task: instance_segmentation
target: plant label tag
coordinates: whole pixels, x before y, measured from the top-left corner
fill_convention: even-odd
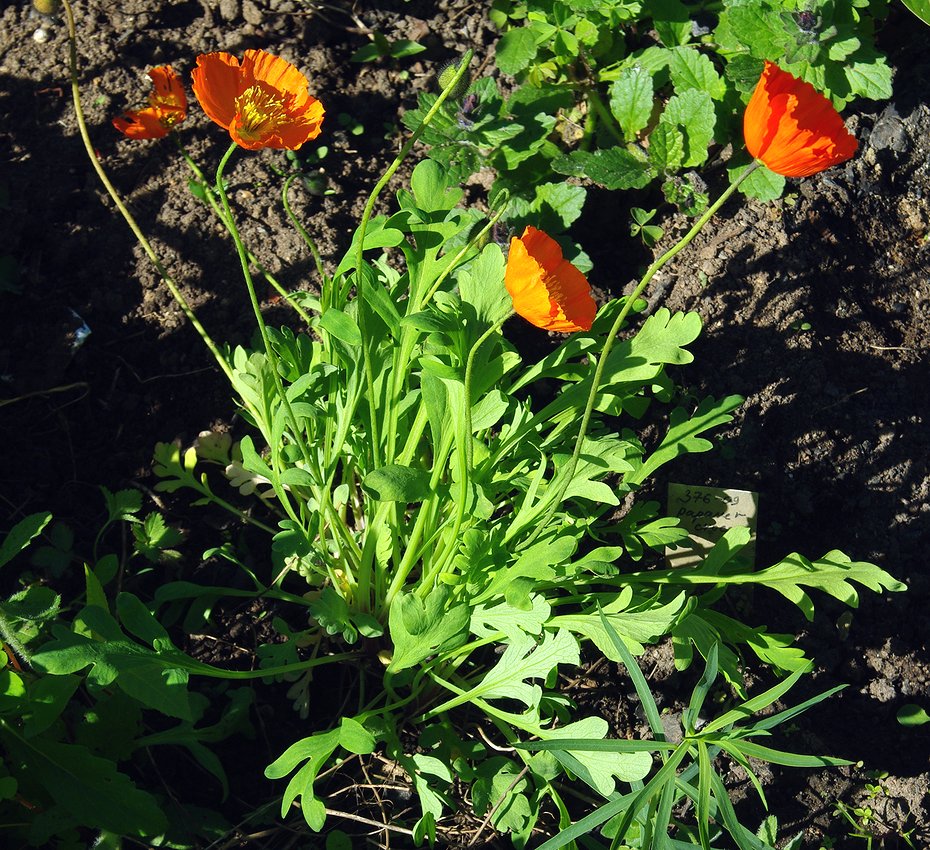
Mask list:
[[[698,565],[729,528],[746,527],[750,532],[750,542],[734,557],[734,561],[747,569],[754,568],[758,504],[758,493],[751,491],[670,483],[668,490],[668,516],[680,518],[682,528],[688,531],[689,537],[679,545],[666,547],[666,559],[669,567],[690,567]]]

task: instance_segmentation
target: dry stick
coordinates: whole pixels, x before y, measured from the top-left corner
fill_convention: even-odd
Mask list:
[[[524,777],[529,772],[529,767],[525,766],[504,791],[493,807],[488,813],[484,820],[475,834],[466,846],[471,847],[475,845],[482,834],[491,821],[494,815],[504,802],[509,794]]]
[[[234,382],[232,370],[220,351],[199,320],[175,282],[168,273],[148,240],[122,200],[100,163],[90,138],[81,103],[78,81],[77,52],[77,35],[72,8],[69,0],[62,0],[66,15],[69,44],[69,64],[72,95],[76,118],[82,140],[89,158],[101,182],[141,246],[158,272],[174,299],[203,340],[230,382]]]

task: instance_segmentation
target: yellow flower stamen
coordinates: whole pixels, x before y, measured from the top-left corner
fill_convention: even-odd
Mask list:
[[[276,93],[258,85],[253,85],[236,98],[235,102],[236,110],[241,122],[239,132],[243,137],[251,139],[261,138],[270,134],[286,119],[283,101]]]

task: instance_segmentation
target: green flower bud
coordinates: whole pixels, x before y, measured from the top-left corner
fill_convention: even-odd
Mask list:
[[[41,14],[50,16],[59,13],[61,9],[61,4],[60,0],[33,0],[33,6]]]
[[[440,88],[444,90],[451,84],[460,67],[459,61],[453,60],[443,64],[438,73],[438,83]],[[464,96],[470,84],[470,80],[469,75],[466,71],[455,86],[449,93],[449,99],[458,99]]]

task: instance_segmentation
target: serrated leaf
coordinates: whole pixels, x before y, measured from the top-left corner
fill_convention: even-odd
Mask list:
[[[537,37],[528,27],[521,27],[506,32],[497,43],[495,50],[495,61],[498,67],[503,73],[514,76],[526,68],[535,57],[537,50]]]
[[[682,165],[685,154],[685,141],[683,133],[674,126],[660,122],[649,136],[649,160],[657,172],[669,172],[678,170]]]
[[[652,113],[654,93],[652,76],[641,66],[635,65],[621,71],[619,77],[611,84],[609,92],[609,104],[612,113],[617,120],[627,140],[633,140],[638,132],[646,126]]]
[[[648,160],[641,155],[621,147],[613,147],[592,152],[582,151],[574,151],[570,154],[553,160],[552,168],[559,173],[582,177],[586,176],[594,182],[609,189],[635,189],[642,188],[648,184],[654,175],[654,171]]]
[[[707,158],[709,147],[713,139],[716,120],[716,115],[711,97],[707,92],[693,89],[674,96],[670,99],[659,121],[664,122],[683,129],[685,139],[685,149],[682,167],[691,167],[702,164]]]
[[[714,100],[722,99],[726,92],[726,86],[709,57],[694,48],[682,46],[672,49],[669,61],[669,73],[677,94],[686,90],[695,89],[706,92]]]
[[[875,100],[886,100],[892,97],[892,69],[888,66],[884,56],[869,56],[867,61],[863,59],[851,62],[844,69],[852,93]]]
[[[650,0],[647,9],[653,20],[653,24],[663,44],[668,47],[685,44],[690,40],[692,33],[692,24],[690,12],[680,0]]]

